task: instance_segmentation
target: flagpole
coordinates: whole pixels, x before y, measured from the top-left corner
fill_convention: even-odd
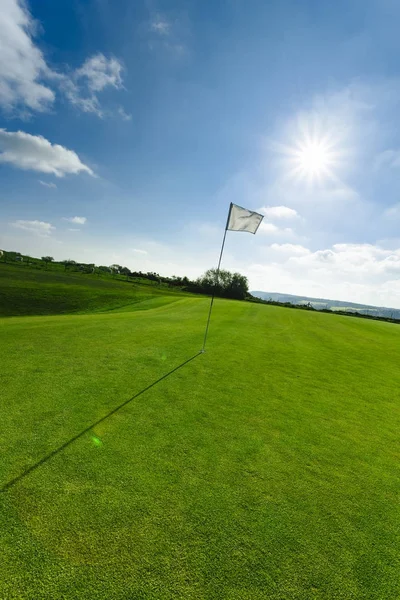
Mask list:
[[[205,353],[205,348],[208,332],[211,316],[214,300],[218,283],[221,262],[225,243],[226,235],[228,228],[229,221],[232,207],[232,203],[231,201],[229,210],[225,229],[218,263],[213,291],[209,309],[207,322],[205,332],[202,350],[201,349],[201,353]]]

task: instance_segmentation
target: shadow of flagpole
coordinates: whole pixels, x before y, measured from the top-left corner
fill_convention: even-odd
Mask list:
[[[37,462],[28,468],[19,475],[6,483],[0,488],[0,493],[7,491],[48,461],[61,452],[96,426],[103,422],[110,417],[134,400],[187,364],[193,360],[203,352],[200,351],[158,379],[115,408],[98,420],[91,424],[57,448],[45,456]]]

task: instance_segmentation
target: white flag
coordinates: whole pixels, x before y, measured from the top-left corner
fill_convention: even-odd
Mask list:
[[[249,232],[255,234],[264,216],[260,214],[241,207],[232,203],[231,204],[226,230]]]

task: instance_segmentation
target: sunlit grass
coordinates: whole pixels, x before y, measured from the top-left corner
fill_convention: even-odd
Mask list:
[[[400,408],[398,400],[400,327],[393,325],[217,299],[206,351],[88,432],[0,496],[0,598],[147,598],[307,599],[394,598],[400,597],[398,475]],[[28,317],[0,319],[2,485],[196,353],[201,346],[208,301],[194,296],[153,310],[91,315]]]
[[[42,271],[0,263],[0,316],[64,314],[77,313],[131,310],[143,310],[172,302],[180,298],[183,294],[167,287],[136,283],[100,278],[95,275],[85,275],[60,272]]]

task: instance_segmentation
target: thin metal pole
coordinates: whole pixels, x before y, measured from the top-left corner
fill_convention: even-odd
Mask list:
[[[228,225],[232,206],[231,202],[229,211],[226,225],[223,238],[219,259],[217,268],[216,273],[215,282],[212,296],[211,300],[206,327],[204,338],[203,345],[201,352],[203,353],[205,352],[205,348],[208,332],[211,316],[214,300],[219,278],[220,267],[224,248],[227,230]]]

